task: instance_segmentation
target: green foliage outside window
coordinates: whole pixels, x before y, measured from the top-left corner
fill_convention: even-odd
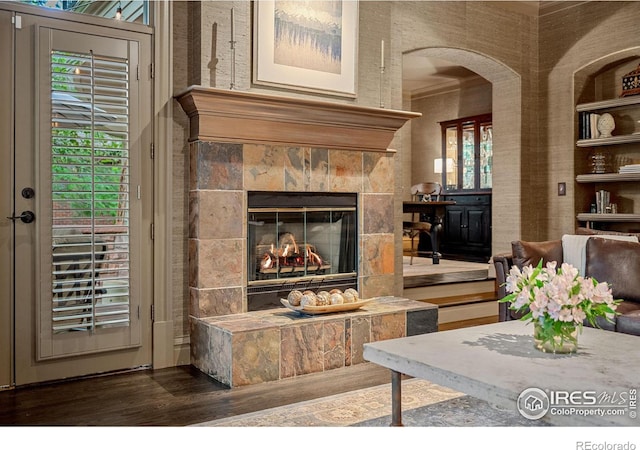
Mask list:
[[[127,208],[128,190],[127,166],[128,162],[128,151],[125,147],[126,135],[99,130],[100,125],[93,121],[91,111],[98,109],[90,103],[77,102],[69,102],[69,117],[78,118],[74,123],[57,123],[53,116],[51,165],[53,201],[68,201],[74,217],[116,218],[121,210]],[[75,92],[79,99],[83,94],[74,81],[75,67],[80,67],[86,63],[86,57],[80,58],[70,54],[63,56],[52,56],[52,92],[67,92],[72,96]],[[82,85],[81,88],[90,89],[92,86]]]

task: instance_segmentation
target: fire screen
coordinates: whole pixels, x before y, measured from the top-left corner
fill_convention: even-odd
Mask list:
[[[248,310],[254,310],[280,306],[280,297],[285,298],[291,289],[356,288],[357,280],[356,250],[357,246],[357,194],[295,193],[249,192],[248,197]]]

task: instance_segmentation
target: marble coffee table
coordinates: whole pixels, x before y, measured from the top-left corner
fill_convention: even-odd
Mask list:
[[[637,396],[640,380],[640,337],[585,327],[579,337],[579,348],[577,354],[559,355],[542,353],[533,347],[533,326],[520,321],[504,322],[388,340],[365,344],[363,356],[367,360],[390,369],[392,381],[392,425],[402,425],[401,412],[401,374],[425,379],[486,401],[499,408],[517,411],[532,420],[543,420],[555,425],[639,426]]]

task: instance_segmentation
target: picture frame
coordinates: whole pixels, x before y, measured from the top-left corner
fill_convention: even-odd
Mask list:
[[[356,98],[356,89],[358,18],[358,0],[331,1],[333,0],[310,1],[261,0],[254,2],[253,53],[253,84]]]

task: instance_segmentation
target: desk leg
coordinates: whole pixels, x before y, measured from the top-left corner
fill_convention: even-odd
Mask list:
[[[442,228],[442,224],[439,222],[433,222],[430,233],[432,249],[433,251],[432,258],[433,264],[439,264],[440,256],[439,249],[438,236]]]
[[[402,373],[392,370],[391,371],[391,379],[392,401],[392,421],[391,426],[403,426],[402,422],[401,413],[401,381]]]

